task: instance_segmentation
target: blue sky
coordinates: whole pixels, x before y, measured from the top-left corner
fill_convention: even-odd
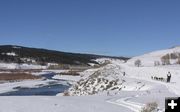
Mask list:
[[[142,54],[150,51],[167,48],[177,45],[180,45],[180,0],[5,0],[0,2],[0,44],[3,45],[7,44],[20,45],[32,47],[45,48],[63,51],[71,52],[90,53],[110,55],[121,56],[133,56]]]

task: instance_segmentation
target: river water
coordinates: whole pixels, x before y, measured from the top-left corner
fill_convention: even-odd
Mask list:
[[[48,79],[52,80],[52,81],[48,83],[49,84],[43,86],[42,84],[41,86],[34,88],[27,88],[17,87],[13,89],[16,89],[16,91],[13,91],[5,93],[0,94],[0,96],[54,96],[59,93],[61,93],[68,89],[70,86],[70,84],[66,85],[60,84],[62,83],[59,83],[63,81],[64,83],[64,80],[54,79],[52,77],[57,74],[53,73],[47,73],[49,74],[45,74],[41,76],[45,78],[45,80]]]

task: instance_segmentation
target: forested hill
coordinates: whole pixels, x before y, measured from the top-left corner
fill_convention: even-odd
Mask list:
[[[52,50],[42,49],[36,48],[32,48],[20,46],[10,45],[3,45],[1,46],[0,47],[0,61],[6,63],[31,63],[29,64],[34,63],[40,64],[53,63],[67,64],[76,65],[88,65],[88,63],[97,63],[91,59],[93,59],[106,57],[107,58],[116,58],[126,60],[129,58],[123,57],[116,57],[97,55],[88,54],[72,53],[64,52]]]

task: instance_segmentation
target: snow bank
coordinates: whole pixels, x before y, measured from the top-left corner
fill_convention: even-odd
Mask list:
[[[10,63],[0,63],[0,69],[45,69],[48,67],[46,66],[36,65],[28,64],[24,64]]]
[[[76,76],[64,75],[56,75],[52,78],[55,79],[60,79],[69,81],[76,82],[80,80],[82,78],[80,76]]]
[[[102,92],[113,91],[142,91],[147,90],[152,87],[146,83],[139,80],[134,80],[123,76],[123,72],[120,65],[115,64],[118,63],[117,61],[111,61],[111,64],[109,64],[97,69],[91,69],[83,72],[82,75],[83,73],[81,80],[80,80],[69,89],[69,94],[72,95],[79,95],[77,96],[86,95],[101,94]],[[87,75],[85,74],[86,72],[87,74]],[[115,63],[113,62],[117,62]]]

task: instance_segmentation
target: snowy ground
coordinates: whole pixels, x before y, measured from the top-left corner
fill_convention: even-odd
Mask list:
[[[3,112],[140,112],[140,110],[146,103],[153,102],[157,102],[159,105],[159,109],[163,110],[164,108],[164,101],[165,97],[170,96],[176,96],[168,91],[167,91],[166,87],[158,84],[156,84],[156,88],[153,89],[149,91],[140,92],[136,91],[123,91],[116,95],[113,95],[113,93],[108,96],[107,95],[103,95],[97,96],[99,95],[91,96],[85,96],[77,97],[79,96],[67,97],[60,96],[50,97],[37,97],[33,96],[29,97],[0,97],[0,104],[1,106],[0,111]]]
[[[139,112],[145,104],[152,102],[158,103],[159,112],[164,112],[165,106],[165,97],[174,97],[180,95],[180,68],[178,65],[164,66],[153,67],[153,66],[134,67],[131,59],[128,63],[123,63],[120,61],[115,60],[111,60],[111,65],[116,68],[113,69],[118,71],[114,72],[110,72],[110,75],[118,75],[122,78],[128,82],[125,83],[126,87],[122,91],[116,92],[113,91],[108,94],[107,91],[101,94],[90,96],[71,96],[67,97],[63,96],[45,97],[37,97],[33,96],[27,97],[0,97],[0,106],[1,104],[0,112]],[[76,77],[68,76],[59,76],[59,75],[52,77],[56,79],[61,79],[77,81],[82,78],[87,79],[91,74],[100,69],[90,69],[81,73],[81,76]],[[170,84],[165,82],[152,80],[150,76],[154,76],[166,78],[166,76],[169,71],[172,73],[172,79]],[[135,82],[140,82],[145,86],[140,90],[135,88]],[[5,86],[0,84],[0,91],[3,91],[3,88],[8,89],[9,85]],[[126,76],[122,76],[122,72],[126,72]],[[58,72],[60,71],[55,71]],[[33,83],[35,82],[30,82]]]
[[[45,97],[41,96],[37,97],[33,96],[29,97],[22,97],[24,96],[19,97],[13,96],[15,97],[0,97],[0,106],[1,104],[0,112],[85,112],[136,112],[140,112],[141,108],[146,104],[150,102],[157,102],[160,110],[159,112],[163,112],[164,108],[165,108],[164,101],[165,97],[176,96],[178,96],[174,93],[179,93],[174,90],[175,91],[170,92],[169,87],[173,86],[174,87],[179,87],[175,85],[178,83],[173,83],[167,84],[163,82],[154,81],[150,79],[150,76],[144,75],[142,74],[145,73],[149,73],[149,75],[152,71],[154,73],[157,68],[150,68],[152,69],[147,68],[140,68],[128,67],[127,65],[118,63],[117,65],[120,66],[122,70],[127,72],[127,76],[125,78],[126,80],[133,81],[137,81],[146,82],[148,88],[147,88],[143,91],[135,91],[132,87],[132,90],[130,86],[127,90],[124,90],[115,94],[115,92],[110,92],[110,96],[105,93],[100,95],[86,96],[73,96],[69,97],[59,96],[49,97],[45,96]],[[70,77],[59,77],[57,78],[68,79],[72,77]],[[159,70],[161,74],[161,66],[158,70]],[[166,67],[168,68],[168,70],[173,68],[170,67]],[[133,76],[132,76],[128,74],[133,73]],[[165,73],[166,72],[162,69],[163,73]],[[142,69],[145,71],[141,73]],[[92,72],[94,70],[87,70]],[[77,79],[75,78],[71,78],[75,80]],[[177,81],[174,78],[173,81]],[[175,71],[179,73],[176,68],[177,71]]]
[[[179,83],[180,77],[180,67],[179,69],[177,65],[175,68],[167,66],[163,67],[162,66],[158,67],[130,67],[124,64],[122,65],[121,63],[122,70],[126,72],[128,78],[129,77],[139,79],[152,82],[154,83],[158,83],[166,86],[169,90],[169,91],[173,91],[175,94],[180,95],[180,81]],[[167,73],[170,71],[172,75],[171,82],[171,83],[162,82],[160,81],[156,81],[151,79],[151,76],[155,76],[160,77],[167,78]]]
[[[1,106],[0,111],[3,112],[132,112],[127,109],[123,107],[119,108],[119,106],[108,103],[106,100],[108,97],[91,96],[87,96],[85,97],[0,97],[0,104]]]

